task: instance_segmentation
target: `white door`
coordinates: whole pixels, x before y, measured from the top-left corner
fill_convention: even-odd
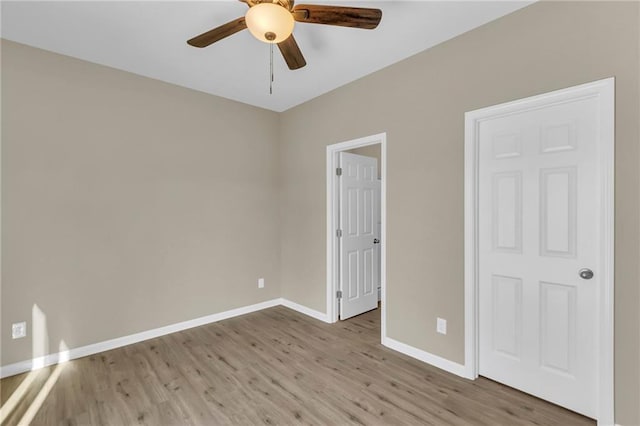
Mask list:
[[[340,239],[340,288],[342,295],[340,302],[340,319],[346,319],[376,308],[378,300],[377,292],[378,274],[378,250],[376,250],[376,227],[378,222],[379,210],[375,208],[375,197],[378,186],[377,179],[377,159],[341,152],[339,156],[339,162],[342,173],[339,179],[339,192],[340,228],[342,232]]]
[[[479,373],[485,376],[588,416],[596,418],[598,411],[598,322],[598,294],[601,281],[599,274],[601,189],[599,163],[599,106],[597,97],[582,97],[564,103],[558,102],[527,111],[499,116],[479,123],[478,247],[479,308]]]

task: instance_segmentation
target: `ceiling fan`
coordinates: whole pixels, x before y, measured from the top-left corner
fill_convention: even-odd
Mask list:
[[[382,17],[382,11],[378,9],[346,7],[327,5],[294,5],[294,0],[238,0],[247,4],[249,8],[245,16],[236,19],[197,36],[187,41],[189,45],[201,48],[208,46],[240,31],[248,28],[254,37],[266,43],[277,44],[288,66],[292,71],[306,66],[306,61],[292,33],[295,22],[331,25],[364,29],[373,29],[377,27]]]

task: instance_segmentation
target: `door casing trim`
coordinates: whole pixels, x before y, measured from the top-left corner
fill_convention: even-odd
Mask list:
[[[336,295],[338,288],[338,239],[336,235],[337,226],[339,222],[337,205],[335,201],[338,193],[338,178],[335,173],[338,163],[338,156],[339,152],[370,145],[381,144],[381,192],[380,196],[381,220],[380,254],[381,270],[381,342],[386,335],[386,171],[387,167],[386,160],[386,132],[344,142],[328,145],[326,151],[327,224],[326,234],[327,284],[326,304],[327,308],[327,318],[330,323],[337,322],[339,313]]]
[[[599,425],[614,425],[614,176],[615,166],[614,159],[615,123],[615,78],[609,78],[593,82],[468,112],[465,115],[465,250],[464,292],[465,326],[465,377],[472,379],[477,378],[479,365],[478,272],[478,173],[479,168],[478,147],[479,125],[482,121],[555,104],[559,104],[592,97],[599,98],[600,134],[599,140],[600,192],[601,249],[599,269],[602,277],[602,287],[598,297],[598,374],[598,401],[597,420]]]

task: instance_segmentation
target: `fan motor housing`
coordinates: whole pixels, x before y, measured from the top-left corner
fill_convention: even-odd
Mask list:
[[[263,3],[272,3],[277,4],[283,7],[288,10],[292,10],[294,5],[294,0],[246,0],[246,2],[250,7]]]

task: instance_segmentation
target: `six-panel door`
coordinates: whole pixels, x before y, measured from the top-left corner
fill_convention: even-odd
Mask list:
[[[342,174],[339,180],[340,223],[342,234],[340,241],[340,286],[342,293],[340,304],[340,318],[345,319],[376,308],[378,300],[377,292],[379,253],[375,248],[374,239],[376,239],[379,210],[376,206],[377,178],[377,159],[341,152],[339,158]]]
[[[479,303],[479,374],[592,417],[597,416],[597,294],[600,279],[597,271],[600,236],[598,212],[600,204],[597,139],[599,134],[597,99],[592,97],[557,104],[487,120],[479,123],[479,215],[478,219]],[[592,268],[595,276],[589,280],[579,277],[582,268]]]

